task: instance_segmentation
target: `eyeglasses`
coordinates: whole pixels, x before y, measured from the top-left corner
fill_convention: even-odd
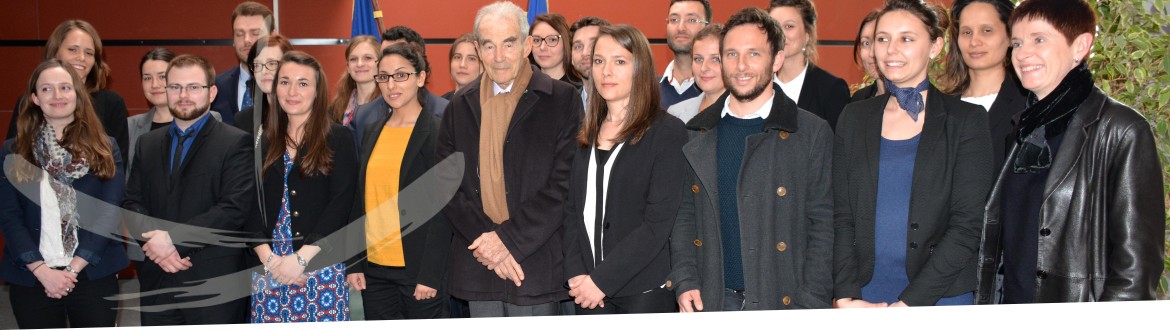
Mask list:
[[[685,23],[687,25],[694,25],[702,23],[703,24],[708,24],[710,21],[701,20],[693,18],[686,19],[676,18],[668,18],[665,20],[668,25],[676,25],[681,23]]]
[[[380,74],[374,75],[375,82],[381,83],[385,83],[392,79],[397,82],[403,82],[408,80],[410,76],[418,74],[418,72],[398,72],[393,74]]]
[[[269,62],[261,63],[253,63],[253,71],[257,71],[257,72],[261,70],[261,68],[264,68],[270,71],[275,71],[278,67],[280,62],[276,61],[267,61]]]
[[[532,38],[535,47],[539,47],[542,43],[546,43],[550,47],[554,47],[558,45],[561,39],[561,35],[551,35],[544,38],[533,36]]]
[[[208,89],[212,86],[208,85],[188,85],[184,86],[182,85],[174,84],[172,85],[168,85],[165,87],[168,92],[172,94],[180,94],[184,89],[189,94],[195,94],[200,91],[204,89]]]

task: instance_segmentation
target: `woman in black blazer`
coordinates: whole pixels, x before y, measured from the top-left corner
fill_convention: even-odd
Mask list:
[[[263,197],[246,228],[262,239],[252,248],[268,274],[254,277],[251,310],[251,323],[318,321],[344,321],[349,319],[348,288],[344,281],[345,259],[331,252],[344,248],[344,241],[337,232],[350,222],[356,181],[357,157],[350,130],[333,122],[327,110],[328,95],[325,78],[316,59],[302,52],[293,51],[284,54],[276,73],[275,102],[268,115],[261,145],[263,161],[261,184]]]
[[[661,111],[648,41],[639,31],[627,25],[601,27],[593,55],[591,99],[606,101],[592,103],[578,135],[579,149],[574,160],[564,218],[564,264],[570,296],[574,296],[578,314],[608,314],[673,312],[677,310],[673,294],[664,288],[670,269],[668,240],[682,196],[675,189],[682,185],[687,165],[681,150],[688,137],[682,121]]]
[[[982,226],[981,217],[992,177],[992,171],[986,113],[976,106],[940,92],[926,79],[930,63],[943,49],[943,28],[939,26],[940,15],[917,0],[892,0],[883,8],[876,25],[876,59],[890,93],[849,105],[842,115],[834,148],[833,169],[836,242],[834,250],[836,304],[841,307],[917,306],[973,303],[976,256]]]
[[[1026,108],[1026,90],[1020,87],[1018,80],[1010,64],[1011,52],[1007,24],[1008,18],[1015,5],[1009,0],[960,0],[955,2],[951,10],[951,19],[957,27],[950,30],[950,51],[946,56],[945,72],[940,76],[950,86],[946,93],[958,96],[964,101],[982,106],[988,113],[995,172],[999,171],[1006,156],[1008,147],[1013,143],[1009,136],[1013,128],[1012,117]]]
[[[374,78],[383,96],[374,101],[373,111],[361,113],[352,123],[362,123],[360,146],[361,155],[356,198],[353,213],[366,215],[363,236],[350,238],[351,250],[359,251],[348,270],[347,281],[362,293],[366,320],[443,318],[449,315],[446,278],[452,233],[448,222],[440,211],[423,224],[403,225],[399,214],[407,214],[409,207],[399,208],[398,194],[437,164],[436,145],[440,121],[432,115],[436,107],[445,106],[446,102],[425,102],[422,88],[426,80],[426,59],[416,45],[401,43],[389,47],[382,52]],[[403,229],[411,230],[404,236],[400,236]]]
[[[776,82],[788,97],[797,102],[799,108],[813,113],[826,120],[831,127],[835,127],[842,109],[849,103],[850,95],[848,84],[842,79],[814,65],[817,57],[816,46],[817,42],[816,29],[817,12],[812,0],[771,0],[768,12],[781,26],[785,34],[784,61],[782,68],[776,74]]]

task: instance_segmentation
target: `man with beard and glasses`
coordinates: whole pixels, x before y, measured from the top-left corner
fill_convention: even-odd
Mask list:
[[[239,287],[224,287],[221,292],[203,292],[181,297],[175,293],[149,294],[149,291],[187,286],[197,282],[237,272],[245,268],[243,246],[224,246],[199,242],[198,235],[210,232],[240,232],[254,201],[254,182],[251,141],[246,133],[224,123],[209,119],[210,103],[219,90],[213,85],[214,69],[205,59],[192,55],[181,55],[171,60],[166,72],[166,91],[169,108],[174,120],[171,127],[145,133],[139,139],[131,174],[122,206],[130,211],[150,217],[132,217],[126,221],[130,234],[141,241],[142,251],[149,260],[137,263],[141,291],[148,294],[141,298],[141,306],[166,309],[154,312],[142,311],[142,326],[243,323],[248,309],[246,298],[209,306],[184,308],[166,307],[173,304],[199,304],[199,299],[211,299],[212,295],[249,290],[247,281],[240,281]]]
[[[667,42],[675,58],[668,64],[663,74],[659,79],[659,87],[661,98],[661,106],[665,109],[681,101],[701,95],[701,90],[696,86],[692,67],[692,47],[695,34],[710,23],[712,12],[709,0],[671,0],[666,21]]]
[[[555,315],[559,301],[568,299],[562,262],[562,217],[567,196],[572,159],[576,151],[576,136],[583,112],[577,90],[571,84],[553,79],[532,67],[527,58],[532,46],[526,12],[510,2],[499,1],[479,9],[474,24],[478,51],[484,64],[484,75],[454,94],[441,121],[437,144],[437,160],[461,152],[466,164],[460,185],[455,195],[443,211],[454,232],[451,245],[449,280],[451,295],[469,301],[471,317]]]
[[[824,120],[796,106],[771,79],[782,66],[784,38],[778,23],[758,8],[745,8],[731,17],[721,37],[722,72],[727,91],[714,104],[698,114],[688,123],[691,139],[682,149],[691,167],[684,188],[684,196],[671,238],[672,273],[666,285],[675,291],[681,311],[760,310],[829,308],[832,294],[833,209],[830,178],[833,132]]]

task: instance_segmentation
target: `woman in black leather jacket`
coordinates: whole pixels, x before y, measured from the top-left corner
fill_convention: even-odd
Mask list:
[[[977,303],[1031,303],[1124,300],[1153,300],[1163,265],[1165,210],[1160,163],[1149,122],[1139,112],[1108,97],[1093,84],[1092,75],[1085,64],[1094,39],[1096,16],[1085,0],[1029,0],[1020,5],[1010,17],[1013,65],[1023,87],[1030,91],[1026,110],[1018,115],[1014,141],[988,202],[978,269]]]

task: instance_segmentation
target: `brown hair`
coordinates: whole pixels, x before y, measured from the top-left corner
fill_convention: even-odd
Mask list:
[[[80,77],[68,64],[61,60],[53,58],[43,61],[37,66],[29,80],[28,88],[17,119],[17,131],[14,152],[32,164],[40,166],[33,154],[33,149],[45,120],[43,111],[31,100],[37,89],[36,82],[43,72],[53,68],[61,68],[71,76],[76,96],[76,107],[74,111],[74,120],[63,129],[63,136],[59,137],[61,146],[76,158],[82,158],[89,161],[89,172],[104,180],[110,180],[116,175],[116,164],[112,154],[113,147],[105,133],[95,111],[89,93],[77,88],[82,85]],[[26,182],[37,178],[38,172],[31,172],[25,167],[19,167],[15,174],[17,181]]]
[[[347,69],[338,82],[337,90],[334,98],[330,106],[331,117],[334,121],[341,122],[344,116],[346,108],[351,101],[351,95],[357,88],[357,83],[350,75]],[[360,35],[351,39],[345,51],[345,55],[348,64],[348,58],[357,46],[361,44],[367,44],[373,47],[375,59],[379,58],[380,49],[380,45],[377,39],[372,36],[366,35]],[[357,95],[359,105],[366,103],[381,96],[380,89],[375,87],[373,91],[370,95]],[[375,60],[374,69],[376,72],[377,60]]]
[[[713,23],[706,26],[699,31],[695,34],[694,41],[701,40],[707,38],[715,38],[717,42],[721,42],[721,36],[724,29],[724,25],[717,23]]]
[[[864,32],[863,27],[868,23],[876,21],[880,13],[880,9],[874,9],[865,16],[859,25],[853,48],[853,56],[855,64],[861,65],[861,61],[859,56],[860,44],[862,35]]]
[[[815,63],[818,57],[816,49],[817,41],[817,31],[816,27],[817,15],[815,5],[812,0],[771,0],[769,7],[769,12],[773,9],[780,7],[793,7],[798,10],[802,18],[804,28],[809,37],[804,49],[804,54],[809,63]]]
[[[287,147],[291,146],[304,152],[296,156],[302,159],[301,166],[301,176],[311,176],[315,174],[330,175],[333,163],[333,151],[329,146],[327,141],[332,122],[328,110],[328,92],[326,77],[318,61],[310,55],[301,51],[294,50],[284,54],[276,71],[276,81],[279,81],[281,71],[287,68],[286,64],[291,63],[307,66],[313,69],[316,77],[315,98],[311,105],[310,113],[303,129],[303,134],[299,145],[294,145],[288,133],[289,120],[279,101],[279,95],[274,91],[273,96],[274,104],[268,111],[273,112],[266,118],[264,137],[269,143],[269,149],[264,158],[264,169],[268,168],[281,159]]]
[[[50,35],[47,41],[43,60],[54,59],[63,43],[68,33],[74,30],[80,30],[86,33],[93,39],[94,47],[94,64],[89,73],[84,80],[84,85],[89,93],[95,92],[99,90],[107,88],[109,76],[112,71],[106,61],[101,40],[95,28],[89,23],[83,20],[67,20],[60,23]],[[72,70],[72,66],[65,67]]]
[[[1089,4],[1082,0],[1069,1],[1065,0],[1058,1],[1044,0],[1031,0],[1021,3],[1012,13],[1008,20],[1009,27],[1026,20],[1041,20],[1049,23],[1064,36],[1070,46],[1075,38],[1085,33],[1094,34],[1097,23],[1097,18],[1096,14]]]
[[[946,93],[951,94],[961,93],[969,87],[970,83],[969,69],[962,56],[959,46],[959,30],[957,26],[949,31],[950,39],[948,43],[950,51],[945,56],[945,62],[943,70],[939,77]],[[983,3],[993,6],[1005,27],[1004,31],[1010,40],[1010,29],[1008,23],[1008,19],[1013,10],[1014,6],[1009,0],[957,0],[952,7],[950,19],[957,24],[964,9],[972,3]],[[1003,66],[1006,72],[1011,65],[1011,48],[1009,47],[1005,55]],[[1010,76],[1004,79],[1012,79]]]
[[[950,23],[945,9],[936,5],[926,3],[921,0],[888,0],[886,4],[881,10],[877,20],[879,21],[885,14],[899,10],[904,10],[918,18],[925,26],[932,41],[939,38],[945,38],[947,30],[949,29]]]
[[[470,43],[474,46],[476,45],[476,39],[474,33],[465,33],[453,41],[449,51],[448,59],[449,61],[454,58],[457,46],[462,43]],[[477,55],[478,57],[478,47],[474,47],[473,47]]]
[[[281,50],[282,54],[294,50],[293,46],[287,38],[278,33],[273,33],[269,35],[261,36],[252,46],[248,53],[246,67],[251,76],[255,74],[254,63],[259,54],[264,48],[271,47],[277,47]]]
[[[194,66],[201,68],[205,74],[206,84],[210,85],[214,85],[214,80],[216,73],[214,67],[205,59],[199,56],[190,54],[184,54],[176,57],[170,61],[166,71],[169,78],[170,75],[170,71],[176,68],[180,68]]]
[[[598,38],[605,36],[612,38],[633,54],[632,60],[634,72],[630,98],[625,126],[617,136],[617,140],[627,140],[635,144],[639,142],[659,114],[664,113],[661,107],[655,68],[648,40],[638,29],[626,24],[613,26],[601,26]],[[589,100],[600,100],[596,102],[589,102],[589,107],[586,112],[586,117],[579,130],[577,139],[580,146],[585,147],[593,144],[603,122],[608,114],[608,103],[604,101],[597,88],[590,88]]]
[[[273,12],[266,5],[251,1],[246,1],[237,5],[231,16],[231,22],[233,25],[237,18],[243,16],[260,16],[263,18],[269,33],[274,32]]]
[[[531,25],[534,27],[541,22],[549,25],[561,36],[561,40],[560,44],[563,50],[562,68],[566,75],[575,80],[581,80],[583,77],[577,72],[572,64],[571,58],[572,54],[572,40],[569,31],[569,25],[566,20],[562,15],[554,13],[545,13],[535,17]],[[529,56],[529,62],[535,64],[535,49]],[[532,33],[531,27],[528,35]],[[451,51],[454,52],[454,44]]]
[[[416,72],[426,75],[430,75],[423,70],[428,66],[428,61],[425,54],[418,45],[411,43],[399,43],[390,46],[383,50],[378,58],[378,64],[389,55],[396,55],[401,57],[408,61]],[[419,88],[416,96],[416,100],[422,107],[426,107],[426,99],[423,93],[423,89]]]
[[[737,26],[744,25],[754,26],[759,28],[765,33],[770,48],[769,55],[774,57],[776,53],[784,49],[787,42],[786,38],[779,24],[775,19],[771,18],[769,14],[758,8],[752,7],[745,7],[731,16],[725,25],[720,35],[720,53],[722,54],[724,50],[723,41],[728,33]]]

